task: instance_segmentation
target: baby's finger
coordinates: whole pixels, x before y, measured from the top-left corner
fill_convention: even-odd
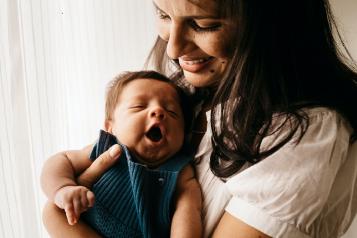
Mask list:
[[[81,213],[83,210],[81,200],[80,198],[76,199],[73,200],[74,212],[76,219],[76,221],[78,217],[79,218]]]
[[[93,192],[89,190],[88,190],[86,194],[87,199],[88,203],[88,207],[93,207],[94,205],[95,200],[95,196]]]
[[[65,211],[68,223],[71,225],[74,225],[77,221],[75,220],[77,220],[74,212],[73,205],[71,204],[67,204],[65,207]]]
[[[87,210],[89,202],[88,203],[87,194],[88,189],[83,189],[81,192],[80,201],[81,199],[82,210],[81,212],[85,211],[86,210]]]
[[[119,157],[121,153],[120,145],[116,144],[109,149],[98,157],[77,179],[77,183],[88,188],[90,188],[104,173],[108,169],[116,162]]]

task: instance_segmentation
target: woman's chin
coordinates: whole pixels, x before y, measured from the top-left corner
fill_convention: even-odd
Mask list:
[[[208,87],[212,86],[217,83],[219,79],[219,75],[218,75],[213,72],[207,71],[209,72],[197,72],[193,73],[188,71],[184,71],[185,80],[191,84],[193,86],[199,88],[204,87]]]

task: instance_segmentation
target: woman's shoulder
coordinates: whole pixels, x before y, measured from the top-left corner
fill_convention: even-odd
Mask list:
[[[352,130],[348,123],[341,114],[334,110],[321,107],[303,109],[309,120],[309,125],[299,143],[288,142],[278,150],[260,162],[231,177],[226,184],[233,197],[226,210],[236,217],[242,219],[248,224],[273,236],[280,234],[286,234],[290,237],[305,237],[304,234],[314,235],[319,234],[321,228],[326,230],[328,235],[320,237],[327,237],[333,233],[332,227],[336,227],[338,231],[343,230],[351,221],[346,218],[341,219],[343,223],[334,223],[336,216],[343,217],[351,211],[343,210],[353,199],[348,195],[355,192],[356,188],[348,187],[356,181],[356,170],[357,142],[351,143],[350,139]],[[342,196],[341,189],[345,184],[348,188],[343,190],[343,199],[336,199],[336,196]],[[261,214],[259,219],[254,218],[249,214]],[[339,208],[331,210],[331,207]],[[324,221],[328,221],[325,226]]]
[[[313,130],[319,127],[322,132],[330,133],[345,134],[349,138],[352,134],[353,130],[347,119],[340,113],[336,110],[325,107],[317,107],[313,108],[302,109],[308,117],[309,125],[306,131]],[[330,130],[334,128],[337,130]],[[339,130],[343,130],[343,133]],[[310,125],[312,127],[309,129]]]
[[[300,130],[297,130],[295,134],[289,142],[284,146],[303,146],[304,144],[317,143],[321,140],[321,142],[326,142],[326,139],[330,139],[330,143],[334,143],[334,140],[349,142],[353,131],[353,129],[346,118],[339,112],[333,109],[325,107],[314,107],[310,108],[304,108],[297,112],[307,120],[305,124],[301,123],[304,128],[304,132],[300,138]],[[272,127],[274,132],[265,137],[262,142],[262,149],[268,148],[274,145],[282,138],[284,138],[291,128],[291,124],[287,123],[285,113],[283,116],[277,115],[273,115]],[[298,137],[299,139],[297,144],[296,142]],[[275,129],[279,127],[279,131]]]
[[[352,130],[346,120],[337,112],[327,108],[320,107],[318,108],[304,109],[309,120],[309,124],[299,143],[293,138],[281,147],[275,152],[256,164],[250,166],[244,170],[231,177],[228,184],[231,185],[239,183],[242,190],[242,184],[246,185],[248,189],[254,188],[255,189],[259,188],[262,184],[267,185],[265,181],[269,181],[273,184],[282,186],[274,186],[269,188],[267,193],[276,195],[282,192],[285,194],[290,190],[292,195],[296,192],[295,189],[299,189],[301,184],[304,184],[304,190],[310,190],[306,187],[313,188],[312,191],[316,191],[315,185],[325,181],[334,180],[334,175],[345,162],[347,157],[355,143],[351,144],[351,139]],[[276,135],[273,134],[263,139],[262,146],[264,149],[273,145],[279,141],[282,134]],[[285,184],[290,184],[288,190]]]
[[[317,107],[311,108],[303,109],[306,114],[308,118],[308,126],[305,133],[300,142],[303,144],[306,143],[317,143],[323,140],[323,141],[330,140],[330,144],[344,144],[346,148],[351,141],[351,137],[353,133],[353,129],[348,121],[342,114],[335,110],[329,108],[323,107]]]
[[[314,107],[310,108],[303,108],[302,111],[305,112],[312,124],[313,123],[319,123],[319,121],[328,121],[329,123],[333,123],[340,122],[348,126],[348,122],[347,121],[340,113],[333,109],[325,107]]]

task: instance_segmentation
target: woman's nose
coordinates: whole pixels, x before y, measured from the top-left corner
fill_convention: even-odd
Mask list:
[[[166,114],[164,109],[163,108],[159,106],[157,106],[153,107],[150,111],[149,116],[152,118],[157,118],[161,120],[162,120],[166,117],[165,113]]]
[[[167,47],[166,52],[167,50],[167,55],[172,59],[177,59],[181,56],[187,53],[188,53],[191,42],[187,33],[184,29],[184,26],[175,24],[176,23],[171,23],[168,37],[167,42]]]

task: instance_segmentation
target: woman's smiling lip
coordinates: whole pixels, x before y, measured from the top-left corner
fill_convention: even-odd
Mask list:
[[[181,57],[179,59],[179,63],[182,69],[189,72],[194,73],[199,71],[206,67],[206,66],[215,58],[210,56],[208,57],[195,58]]]

